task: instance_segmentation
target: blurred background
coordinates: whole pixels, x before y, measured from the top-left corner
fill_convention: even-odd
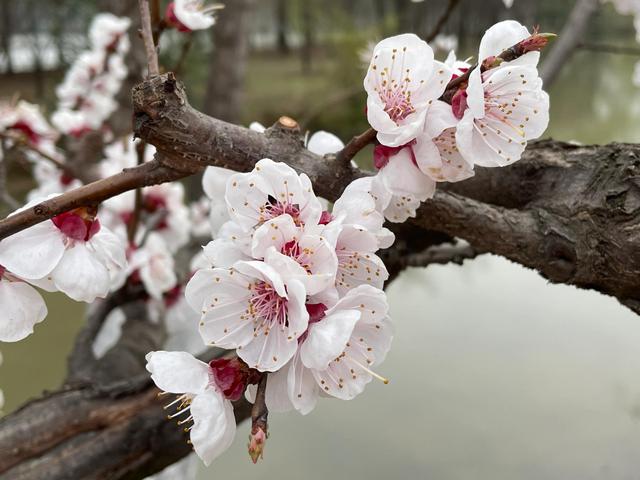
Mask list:
[[[459,266],[451,265],[406,270],[387,290],[396,327],[395,343],[381,371],[392,383],[370,385],[366,393],[352,402],[321,401],[317,409],[305,419],[296,414],[270,416],[270,437],[263,462],[253,466],[246,455],[247,424],[240,427],[233,448],[199,477],[304,479],[346,479],[427,478],[437,480],[470,479],[640,479],[640,319],[611,298],[566,286],[550,285],[534,272],[489,254]],[[163,38],[161,60],[166,67],[177,67],[194,106],[214,116],[246,125],[255,120],[268,126],[285,114],[298,120],[307,131],[328,130],[345,141],[366,128],[362,81],[372,45],[382,37],[409,31],[428,37],[448,1],[368,0],[229,0],[224,15],[213,29],[187,36],[171,32]],[[608,4],[592,17],[586,38],[551,87],[551,121],[546,137],[583,143],[640,142],[640,88],[632,85],[633,68],[640,57],[631,18],[620,15]],[[0,98],[19,96],[51,110],[55,107],[55,87],[74,58],[87,46],[86,29],[98,10],[124,11],[136,2],[67,0],[0,0]],[[60,385],[73,339],[83,320],[84,306],[59,295],[48,295],[49,317],[32,336],[16,344],[1,344],[0,388],[5,396],[4,414],[12,411],[26,400]],[[559,32],[574,2],[562,0],[516,0],[510,10],[499,0],[463,0],[442,29],[444,36],[432,43],[441,61],[453,47],[461,59],[475,55],[482,32],[499,20],[512,18],[543,31]],[[25,192],[32,186],[23,172],[9,172],[13,190]],[[362,166],[370,165],[370,150],[357,157]]]

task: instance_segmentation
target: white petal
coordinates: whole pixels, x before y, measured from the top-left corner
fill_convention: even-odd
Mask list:
[[[14,342],[23,339],[32,333],[35,324],[41,322],[47,316],[47,308],[40,294],[31,286],[23,282],[18,281],[14,282],[3,279],[0,282],[0,309],[2,309],[2,317],[0,321],[0,341],[9,342]]]
[[[232,404],[212,388],[208,388],[206,391],[196,396],[191,403],[190,410],[194,423],[190,433],[190,439],[196,453],[201,458],[205,465],[210,465],[212,461],[229,448],[235,436],[236,426]]]
[[[147,354],[145,358],[147,362],[146,368],[151,374],[152,379],[158,388],[166,392],[179,394],[184,393],[195,394],[199,394],[203,392],[209,383],[209,366],[186,352],[172,351],[155,351]]]
[[[287,380],[290,364],[286,365],[277,371],[268,374],[265,398],[266,404],[269,412],[286,412],[291,410],[294,408],[289,398]]]
[[[235,242],[226,238],[218,238],[208,243],[203,249],[204,256],[210,263],[213,267],[230,267],[238,261],[252,260],[250,259],[252,258],[245,254],[239,245]]]
[[[526,27],[513,20],[507,20],[498,23],[489,28],[482,37],[479,48],[478,60],[481,61],[491,56],[497,56],[508,48],[529,37],[530,34]],[[538,62],[539,52],[532,52],[525,55],[521,58],[534,65]]]
[[[298,354],[292,360],[287,372],[288,396],[292,404],[301,414],[305,415],[311,412],[315,407],[319,393],[319,388],[310,369],[306,368],[303,364]]]
[[[430,178],[422,173],[413,161],[411,155],[409,148],[404,148],[395,155],[391,157],[387,165],[379,171],[378,175],[380,179],[389,190],[395,195],[402,196],[406,195],[423,201],[433,196],[435,192],[435,182]]]
[[[86,242],[76,242],[72,247],[67,249],[61,260],[51,274],[52,279],[58,289],[77,301],[91,302],[98,297],[103,298],[110,292],[111,280],[109,271],[96,254],[88,249]]]
[[[323,131],[316,131],[309,139],[307,145],[307,149],[315,154],[324,156],[324,155],[338,152],[344,147],[344,143],[335,135],[329,132]]]
[[[25,279],[38,279],[46,276],[54,269],[62,257],[65,251],[64,236],[51,221],[47,220],[8,237],[0,241],[0,264],[13,273]]]
[[[257,259],[265,258],[267,250],[271,247],[275,247],[276,251],[280,251],[283,245],[290,241],[299,239],[301,232],[290,215],[284,214],[267,221],[254,231],[252,243],[252,256]]]
[[[336,358],[343,352],[355,325],[361,316],[359,310],[336,310],[330,315],[328,315],[318,322],[311,325],[309,328],[307,337],[300,347],[300,358],[306,367],[321,370],[326,368],[330,362]]]

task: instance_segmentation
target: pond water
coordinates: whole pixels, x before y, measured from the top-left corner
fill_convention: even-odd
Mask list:
[[[566,286],[551,285],[535,273],[498,257],[484,256],[461,265],[436,266],[406,271],[387,289],[397,337],[381,373],[391,379],[390,385],[372,383],[365,394],[351,402],[321,401],[315,411],[305,418],[295,414],[270,416],[271,433],[264,461],[255,467],[246,455],[247,424],[240,427],[233,447],[208,470],[202,469],[200,478],[346,479],[427,478],[434,480],[475,479],[637,479],[640,444],[640,319],[611,298]],[[615,141],[640,142],[640,90],[631,85],[634,57],[579,52],[551,91],[552,119],[548,134],[554,138],[592,143]],[[0,346],[5,362],[0,368],[0,385],[6,396],[5,413],[44,390],[54,388],[60,383],[73,337],[80,325],[82,307],[53,294],[47,297],[51,315],[27,341]]]

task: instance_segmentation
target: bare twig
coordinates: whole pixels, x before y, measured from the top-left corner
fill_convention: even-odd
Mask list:
[[[250,440],[248,447],[249,454],[254,464],[263,456],[265,442],[268,435],[268,409],[266,405],[266,389],[268,374],[263,374],[258,384],[257,388],[256,397],[251,412],[252,425],[251,429]]]
[[[461,0],[449,0],[448,4],[445,10],[430,33],[426,36],[425,41],[430,42],[434,40],[437,35],[438,35],[457,6]]]
[[[128,240],[130,244],[134,242],[137,229],[141,213],[142,203],[142,190],[139,186],[135,191],[134,208],[132,215],[127,226],[127,232]],[[144,163],[144,154],[147,142],[141,141],[136,145],[137,163],[138,167]]]
[[[154,41],[148,0],[139,0],[139,4],[141,20],[141,31],[146,53],[148,68],[148,77],[159,75],[158,57]]]
[[[336,157],[339,162],[343,164],[348,164],[357,153],[374,141],[377,133],[373,128],[370,128],[358,136],[353,137],[341,151],[337,153]]]
[[[127,169],[111,177],[94,182],[65,193],[57,197],[49,199],[33,207],[6,218],[0,222],[0,238],[3,238],[62,213],[83,206],[91,206],[95,207],[101,202],[107,199],[133,189],[179,179],[190,174],[165,167],[157,160],[153,160],[138,167]]]
[[[461,265],[465,259],[471,259],[476,257],[480,253],[472,246],[464,241],[453,245],[447,244],[432,246],[421,252],[412,253],[407,255],[404,260],[405,266],[422,267],[432,264],[444,264],[453,263]]]

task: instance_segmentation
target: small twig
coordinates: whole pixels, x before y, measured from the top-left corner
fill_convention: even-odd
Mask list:
[[[257,387],[256,397],[251,412],[252,425],[248,450],[254,464],[263,456],[264,446],[268,433],[268,409],[266,405],[266,388],[268,375],[264,372]]]
[[[403,259],[404,266],[423,267],[433,264],[443,264],[454,263],[460,265],[467,259],[473,259],[480,253],[472,246],[465,242],[461,242],[454,244],[437,245],[428,248],[421,252],[412,253],[408,255]]]
[[[139,4],[141,20],[141,31],[146,53],[148,69],[148,77],[159,75],[158,56],[154,42],[148,0],[139,0]]]
[[[345,164],[350,162],[355,155],[366,146],[374,141],[377,133],[372,127],[359,135],[353,137],[341,151],[337,153],[336,157],[338,161]]]
[[[134,209],[128,225],[127,226],[127,232],[128,240],[131,245],[134,242],[137,228],[139,223],[142,205],[142,190],[139,186],[135,191]],[[144,163],[144,155],[146,144],[144,141],[140,141],[136,146],[137,160],[138,167]]]
[[[57,197],[52,198],[0,221],[0,239],[4,238],[61,213],[80,207],[97,206],[100,202],[136,188],[177,180],[187,176],[192,173],[167,168],[156,159],[137,167],[126,169],[122,172],[110,177],[96,181],[65,193]]]
[[[446,23],[458,4],[459,4],[460,0],[449,0],[447,7],[443,13],[430,33],[426,36],[425,41],[428,43],[434,40],[435,38],[440,32]]]

